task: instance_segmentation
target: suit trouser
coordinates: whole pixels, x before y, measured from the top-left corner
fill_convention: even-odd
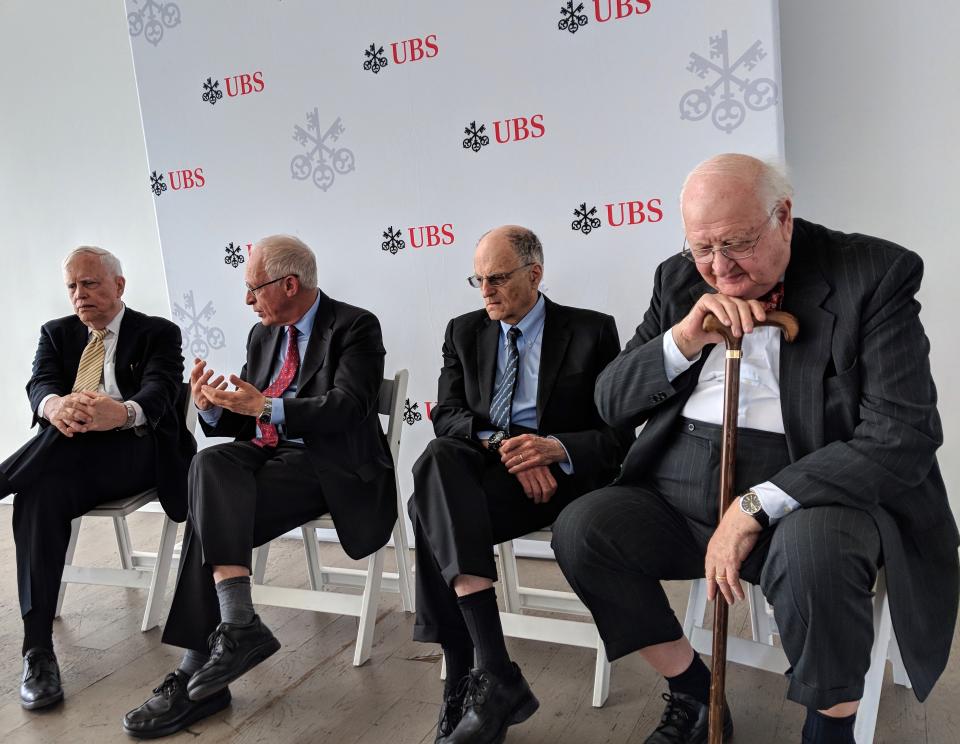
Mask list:
[[[554,526],[553,548],[565,576],[593,614],[611,661],[646,646],[677,640],[684,634],[659,581],[704,578],[704,554],[716,523],[716,501],[719,473],[720,426],[684,421],[660,463],[641,485],[614,485],[584,495],[562,513]],[[773,606],[783,647],[790,663],[788,698],[808,707],[820,709],[861,698],[873,639],[872,591],[881,557],[879,532],[871,516],[860,510],[834,505],[798,509],[763,531],[741,568],[742,579],[760,585],[766,598]],[[737,494],[768,479],[789,462],[783,436],[740,429],[735,481]]]
[[[232,442],[203,449],[194,457],[189,474],[188,518],[181,556],[182,567],[162,639],[165,643],[203,652],[207,652],[207,638],[220,622],[220,610],[213,575],[213,565],[234,565],[251,567],[252,549],[325,513],[327,509],[312,458],[303,445],[283,442],[276,448],[261,448],[248,442]]]
[[[50,425],[0,465],[0,497],[14,492],[13,530],[16,546],[18,588],[21,611],[27,631],[25,646],[50,636],[71,529],[71,521],[105,502],[137,493],[154,485],[156,480],[155,445],[152,435],[139,436],[134,430],[90,432],[67,437]]]
[[[440,437],[431,441],[414,466],[414,494],[408,503],[416,540],[416,584],[417,608],[414,640],[461,646],[472,643],[451,584],[455,577],[462,574],[498,579],[492,546],[552,524],[559,512],[579,494],[572,477],[564,475],[557,466],[550,467],[559,487],[549,502],[538,505],[526,496],[517,478],[506,470],[497,454],[489,452],[477,442],[456,437]]]

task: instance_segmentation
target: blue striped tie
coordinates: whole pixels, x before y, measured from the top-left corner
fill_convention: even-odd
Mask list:
[[[493,396],[490,409],[490,422],[499,430],[510,432],[509,430],[513,398],[518,378],[519,356],[517,341],[521,334],[520,328],[511,327],[507,334],[509,342],[507,351],[506,364],[503,376]]]

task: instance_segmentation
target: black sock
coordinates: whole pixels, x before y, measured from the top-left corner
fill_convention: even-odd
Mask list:
[[[832,717],[824,715],[814,709],[808,709],[806,720],[802,732],[802,744],[855,744],[854,733],[854,725],[856,718],[856,714],[845,717]]]
[[[476,653],[476,665],[504,679],[512,678],[512,665],[506,649],[494,588],[488,589],[458,598],[458,604],[472,639]]]
[[[454,694],[461,679],[468,675],[474,662],[474,650],[472,645],[443,645],[443,651],[446,663],[446,676],[444,692],[445,697]]]
[[[693,659],[687,669],[676,677],[666,677],[671,692],[679,692],[690,696],[708,706],[711,677],[710,671],[704,663],[698,653],[694,651]]]
[[[32,648],[39,647],[53,650],[52,629],[53,622],[52,618],[41,618],[36,610],[31,610],[23,617],[24,637],[22,648],[22,655]]]
[[[219,602],[222,621],[231,624],[245,625],[253,621],[255,613],[252,601],[250,575],[222,580],[215,585]]]

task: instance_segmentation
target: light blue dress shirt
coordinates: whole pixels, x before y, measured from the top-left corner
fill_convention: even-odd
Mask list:
[[[294,397],[298,389],[299,373],[280,398],[273,398],[270,424],[277,425],[279,438],[298,443],[303,443],[302,439],[297,438],[287,439],[284,429],[285,418],[284,399]],[[294,325],[298,331],[297,342],[301,365],[303,361],[319,304],[320,296],[319,291],[315,300],[307,311]],[[285,358],[289,341],[289,326],[284,326],[281,335],[281,342],[278,346],[278,350],[272,365],[270,377],[271,383],[279,374]],[[199,411],[199,414],[208,425],[215,426],[223,411],[219,406],[205,411]],[[256,435],[260,436],[260,429],[258,424]]]
[[[536,408],[543,333],[545,321],[545,304],[544,295],[540,294],[534,306],[515,326],[522,332],[517,341],[519,360],[518,378],[513,397],[510,418],[511,424],[534,430],[538,429],[537,412]],[[505,373],[509,340],[507,334],[512,325],[500,321],[501,330],[498,349],[496,373],[493,390],[497,390]],[[568,475],[573,473],[573,466],[565,447],[560,443],[567,455],[567,462],[559,463],[562,470]],[[475,434],[480,441],[489,438],[494,431],[482,431]]]

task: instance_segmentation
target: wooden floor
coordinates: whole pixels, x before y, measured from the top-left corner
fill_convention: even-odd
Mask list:
[[[371,660],[361,668],[351,666],[356,619],[275,608],[262,608],[261,615],[284,645],[280,651],[232,686],[232,707],[171,738],[177,741],[228,742],[334,742],[338,744],[413,744],[432,742],[442,684],[437,646],[412,642],[412,616],[399,612],[397,595],[384,594]],[[78,744],[129,741],[120,728],[122,713],[140,704],[179,660],[179,650],[161,645],[159,629],[140,633],[145,591],[74,585],[67,590],[62,619],[55,625],[55,641],[64,680],[66,702],[47,712],[30,713],[19,706],[21,624],[17,605],[14,550],[10,526],[11,509],[0,505],[0,562],[9,568],[0,574],[0,740],[5,744],[68,742]],[[591,708],[593,654],[587,650],[542,643],[510,640],[507,645],[541,701],[540,711],[526,723],[510,729],[509,744],[640,744],[659,720],[665,684],[634,655],[613,664],[610,697],[604,709]],[[893,685],[888,668],[881,701],[876,741],[945,744],[960,743],[960,639],[955,635],[951,665],[926,704],[920,706],[911,692]],[[784,699],[786,683],[781,677],[731,664],[727,685],[739,743],[797,742],[805,711]],[[104,519],[87,519],[81,533],[76,562],[91,565],[118,565],[111,523]],[[280,540],[272,548],[266,580],[306,587],[306,572],[299,541]],[[555,563],[526,559],[520,566],[525,585],[565,588]],[[159,516],[139,513],[129,519],[135,543],[144,549],[159,535]],[[688,586],[680,581],[668,588],[676,611],[682,617]],[[335,545],[323,546],[323,560],[336,565],[350,564]],[[733,613],[731,627],[744,634],[746,619],[742,611]]]

